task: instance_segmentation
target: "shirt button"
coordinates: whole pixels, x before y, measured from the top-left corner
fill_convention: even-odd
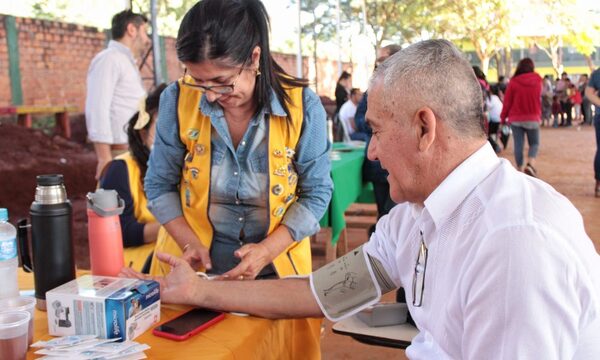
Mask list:
[[[239,222],[243,222],[244,218],[243,217],[239,217],[238,220]]]
[[[234,176],[237,176],[238,174],[237,170],[236,172],[233,173]]]
[[[241,201],[240,200],[236,200],[235,203],[236,205],[240,205]]]
[[[245,146],[246,142],[244,141],[242,141],[241,144],[241,146]]]

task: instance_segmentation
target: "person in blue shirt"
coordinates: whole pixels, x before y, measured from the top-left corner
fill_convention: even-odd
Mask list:
[[[594,122],[596,137],[597,149],[594,162],[595,181],[596,179],[595,188],[595,197],[600,197],[600,68],[594,71],[591,76],[585,90],[585,95],[590,102],[595,106],[595,111]]]
[[[327,208],[333,187],[330,175],[329,144],[326,137],[326,114],[318,96],[306,87],[307,81],[289,76],[274,60],[269,49],[269,22],[266,10],[260,1],[204,0],[192,7],[182,20],[176,44],[178,58],[185,67],[184,76],[166,89],[161,98],[155,145],[150,157],[145,183],[149,209],[168,232],[164,242],[160,236],[155,250],[180,256],[195,268],[226,277],[238,279],[266,278],[309,273],[311,269],[309,236],[318,231],[320,219]],[[150,273],[161,274],[169,270],[163,267],[155,268],[154,260]]]

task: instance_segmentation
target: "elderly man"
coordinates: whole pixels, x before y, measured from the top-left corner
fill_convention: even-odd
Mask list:
[[[158,257],[174,266],[173,272],[161,281],[163,300],[229,311],[240,311],[271,318],[318,316],[324,314],[335,321],[377,300],[381,293],[401,286],[406,288],[408,307],[420,331],[406,351],[408,358],[431,359],[482,359],[493,358],[516,359],[600,359],[600,259],[584,229],[581,216],[569,201],[544,182],[518,173],[508,161],[499,159],[487,142],[483,127],[483,108],[479,85],[468,62],[451,43],[443,40],[429,40],[412,45],[393,56],[379,67],[373,77],[370,89],[367,118],[374,131],[367,156],[379,160],[388,171],[392,199],[400,203],[381,219],[373,236],[367,244],[313,273],[309,279],[288,279],[268,281],[208,281],[199,279],[185,261],[163,254]],[[123,275],[143,276],[124,269]],[[347,270],[337,273],[334,267]]]

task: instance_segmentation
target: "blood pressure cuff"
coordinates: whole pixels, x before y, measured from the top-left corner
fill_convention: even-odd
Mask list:
[[[397,288],[385,270],[381,262],[367,254],[361,246],[351,251],[345,255],[315,271],[310,276],[311,289],[324,315],[331,321],[336,321],[355,314],[361,310],[378,302],[382,294],[389,292]]]

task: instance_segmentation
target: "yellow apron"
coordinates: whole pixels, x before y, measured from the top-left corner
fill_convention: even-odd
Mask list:
[[[123,160],[127,164],[129,187],[133,202],[134,208],[134,215],[137,221],[144,224],[157,221],[147,208],[147,201],[140,175],[140,169],[137,163],[131,154],[128,152],[116,157],[115,160]],[[134,247],[128,247],[123,249],[125,266],[129,266],[140,272],[148,256],[154,251],[155,243],[150,243]]]

